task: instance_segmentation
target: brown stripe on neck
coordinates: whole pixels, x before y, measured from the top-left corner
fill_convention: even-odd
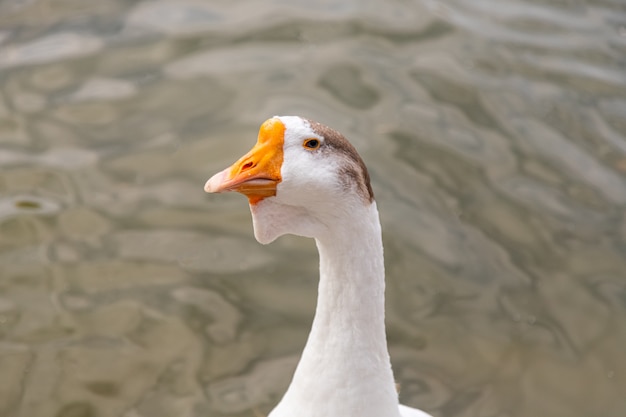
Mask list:
[[[341,155],[345,159],[346,163],[340,173],[348,189],[352,183],[356,186],[356,191],[364,200],[371,203],[374,199],[373,191],[371,186],[369,174],[366,166],[355,148],[341,133],[322,124],[311,120],[305,119],[309,124],[311,129],[318,135],[323,137],[326,144]]]

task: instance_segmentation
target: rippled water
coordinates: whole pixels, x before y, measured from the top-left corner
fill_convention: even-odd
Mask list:
[[[342,130],[360,150],[370,168],[382,218],[388,269],[387,315],[391,354],[403,401],[427,410],[437,417],[622,417],[626,415],[626,7],[622,0],[510,0],[357,2],[253,1],[2,1],[0,6],[0,417],[88,417],[255,416],[269,411],[285,390],[309,329],[315,302],[317,258],[313,242],[287,237],[266,248],[254,242],[246,200],[236,195],[207,197],[201,187],[209,175],[231,163],[254,143],[259,123],[275,114],[300,114]]]

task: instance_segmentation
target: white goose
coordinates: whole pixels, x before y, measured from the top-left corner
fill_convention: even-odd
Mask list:
[[[320,262],[320,277],[317,307],[310,335],[288,390],[268,417],[432,417],[424,412],[399,404],[387,348],[384,319],[384,266],[380,222],[366,167],[353,146],[339,133],[323,125],[295,116],[269,118],[261,127],[257,142],[253,149],[228,168],[214,175],[204,186],[209,193],[236,191],[248,196],[252,215],[255,238],[264,245],[287,233],[314,238],[318,247]]]

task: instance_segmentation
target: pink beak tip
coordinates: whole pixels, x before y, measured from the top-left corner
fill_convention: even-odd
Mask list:
[[[214,193],[222,191],[221,186],[223,184],[225,175],[225,171],[222,171],[212,176],[206,183],[205,182],[204,191],[208,193]]]

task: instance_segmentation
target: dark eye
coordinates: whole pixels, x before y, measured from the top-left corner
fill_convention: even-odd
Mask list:
[[[319,140],[318,139],[310,138],[311,139],[307,139],[303,142],[303,146],[307,149],[312,150],[318,149],[319,148],[321,144]]]

